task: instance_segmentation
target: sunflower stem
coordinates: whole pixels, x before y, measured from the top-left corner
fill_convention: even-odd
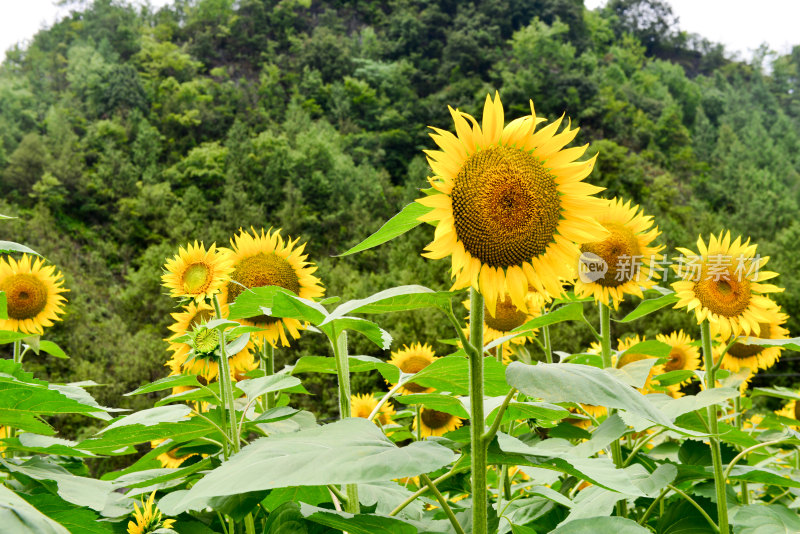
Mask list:
[[[741,397],[734,398],[735,424],[737,429],[741,430],[743,424],[743,420],[741,402]],[[740,485],[742,505],[749,505],[749,491],[748,486],[746,481],[741,481]]]
[[[545,325],[542,329],[543,334],[544,348],[546,360],[547,363],[553,363],[553,358],[551,342],[550,337],[549,325]]]
[[[611,352],[610,308],[602,302],[598,304],[601,330],[601,341],[603,368],[609,368],[613,367]],[[624,466],[620,441],[621,440],[617,439],[610,444],[613,462],[618,469]],[[625,500],[617,501],[615,506],[617,515],[621,517],[627,517],[627,504]],[[615,411],[614,409],[608,409],[608,416],[611,417]]]
[[[274,348],[272,344],[265,339],[262,343],[261,352],[260,367],[266,377],[274,375]],[[275,407],[276,403],[276,399],[273,392],[269,392],[264,395],[263,399],[265,411]]]
[[[473,499],[473,534],[487,534],[487,481],[486,477],[487,461],[487,449],[488,443],[484,438],[485,419],[484,414],[484,383],[483,339],[484,297],[474,289],[470,288],[470,340],[473,350],[469,357],[470,365],[469,381],[470,385],[470,412],[472,485]]]
[[[434,495],[450,521],[457,534],[466,534],[446,500],[436,486],[427,475],[423,473],[420,476],[421,481],[425,483]]]
[[[349,369],[349,360],[347,340],[347,335],[346,331],[342,331],[332,342],[336,364],[339,390],[340,419],[345,419],[351,417],[351,393]],[[358,494],[358,489],[356,484],[348,484],[344,486],[347,497],[347,501],[345,507],[346,512],[355,514],[359,513],[360,509]]]
[[[220,356],[219,373],[220,389],[225,407],[228,416],[229,424],[228,429],[233,453],[239,452],[240,448],[240,439],[236,417],[233,388],[226,350],[225,330],[225,326],[218,327],[219,337],[219,352]],[[213,299],[215,311],[217,318],[222,318],[221,307],[218,296],[215,294]]]
[[[723,473],[720,446],[718,436],[719,432],[718,427],[717,404],[709,406],[707,410],[709,422],[709,442],[711,451],[714,474],[719,528],[720,534],[729,534],[728,514],[726,492],[726,481]],[[700,324],[704,360],[706,371],[706,390],[715,389],[716,381],[716,370],[714,362],[709,321],[705,320]]]
[[[415,411],[416,425],[416,441],[422,441],[422,432],[421,409],[421,405],[417,403],[414,407]]]
[[[13,342],[13,362],[21,364],[22,359],[21,344],[21,339]]]
[[[253,517],[251,513],[248,514],[244,519],[246,534],[256,534],[255,526]]]

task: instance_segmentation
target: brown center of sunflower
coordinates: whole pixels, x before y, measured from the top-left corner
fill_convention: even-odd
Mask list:
[[[670,353],[667,361],[664,365],[664,371],[667,372],[684,369],[686,367],[687,357],[686,353],[682,350],[677,348],[673,348]]]
[[[798,420],[800,420],[800,402],[795,401],[794,408],[794,418]]]
[[[48,294],[47,286],[36,276],[29,274],[15,274],[0,283],[0,290],[6,294],[7,304],[7,314],[9,318],[19,320],[30,319],[35,317],[44,310],[47,304]]]
[[[484,321],[487,326],[501,332],[509,332],[515,328],[524,324],[527,318],[527,313],[517,308],[512,302],[510,298],[507,296],[496,303],[495,315],[492,316],[487,307],[484,307]]]
[[[593,278],[594,282],[604,287],[617,287],[626,283],[631,280],[638,279],[640,263],[642,254],[638,241],[632,230],[620,224],[614,223],[602,223],[611,235],[601,242],[587,243],[581,246],[581,251],[591,253],[602,259],[608,267],[604,275],[596,279]]]
[[[191,294],[198,294],[203,292],[211,283],[211,271],[207,265],[203,263],[195,263],[187,267],[182,276],[182,282],[185,292]]]
[[[190,319],[187,324],[188,324],[188,329],[190,330],[194,328],[209,321],[214,315],[214,311],[207,309],[199,309]]]
[[[728,354],[737,359],[746,359],[759,354],[766,348],[758,345],[751,345],[736,342],[728,350]],[[767,339],[771,338],[771,327],[769,323],[759,323],[759,337]]]
[[[453,416],[451,414],[426,408],[422,408],[420,417],[424,425],[429,428],[435,430],[446,427],[450,422]]]
[[[399,365],[400,370],[404,373],[410,374],[414,374],[420,371],[432,363],[432,361],[429,357],[418,355],[411,355],[406,357]],[[413,382],[410,382],[403,385],[404,388],[414,393],[419,393],[428,391],[429,387],[422,386]]]
[[[290,263],[284,258],[274,253],[261,253],[241,260],[236,266],[227,287],[228,291],[228,302],[232,303],[246,288],[270,286],[278,286],[297,294],[301,291],[299,277]],[[270,324],[280,320],[266,315],[262,315],[249,319],[256,324]]]
[[[726,317],[735,317],[741,314],[749,305],[751,295],[750,282],[747,278],[741,277],[730,271],[719,273],[709,273],[707,266],[703,267],[699,281],[694,284],[694,294],[704,307],[717,314]]]
[[[457,174],[452,192],[452,204],[455,230],[457,237],[472,256],[491,267],[507,267],[520,264],[542,254],[553,240],[560,217],[560,200],[554,177],[550,175],[536,156],[515,148],[497,146],[479,151],[468,157]]]

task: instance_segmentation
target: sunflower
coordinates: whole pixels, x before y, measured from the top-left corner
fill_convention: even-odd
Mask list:
[[[0,439],[4,439],[12,437],[11,429],[7,426],[3,425],[0,428]],[[2,442],[0,442],[0,453],[6,449],[6,445]]]
[[[640,338],[638,334],[618,341],[617,349],[619,354],[616,358],[616,368],[619,369],[631,363],[646,359],[655,359],[653,356],[645,354],[633,352],[625,352],[636,345],[645,341],[646,339],[644,336]],[[650,370],[643,387],[638,389],[641,393],[645,394],[654,392],[653,385],[651,380],[655,373],[656,366],[652,366]]]
[[[127,530],[128,534],[149,534],[161,528],[170,529],[175,521],[174,519],[162,519],[162,513],[154,504],[154,500],[156,492],[153,491],[146,503],[142,499],[141,503],[142,507],[140,511],[138,504],[134,503],[135,509],[134,516],[134,520],[129,521]]]
[[[497,303],[493,314],[484,304],[484,328],[483,336],[485,344],[510,334],[512,330],[541,315],[542,309],[545,303],[543,297],[535,292],[528,292],[525,298],[525,307],[520,309],[511,301],[511,297],[507,292]],[[504,363],[511,351],[510,344],[523,345],[534,338],[536,329],[527,335],[517,337],[503,344],[504,354]],[[469,319],[464,333],[468,336],[470,332]],[[469,299],[462,304],[469,309]]]
[[[784,291],[776,285],[761,283],[777,276],[777,273],[760,270],[770,258],[756,256],[756,245],[750,245],[749,240],[742,244],[740,236],[732,242],[728,231],[717,236],[712,235],[707,248],[701,236],[697,242],[700,255],[684,248],[678,248],[686,261],[672,266],[683,280],[671,283],[679,300],[674,308],[684,307],[689,311],[694,310],[698,324],[708,319],[712,336],[720,335],[726,339],[741,333],[759,335],[759,323],[770,321],[766,310],[774,304],[762,294]]]
[[[174,334],[166,340],[170,343],[167,349],[173,352],[172,358],[165,364],[174,372],[180,372],[197,375],[208,382],[213,381],[217,377],[219,370],[218,357],[215,352],[219,344],[217,331],[208,329],[203,326],[214,314],[213,308],[204,302],[197,303],[191,302],[180,312],[171,314],[175,321],[169,328]],[[259,365],[253,353],[254,345],[251,340],[244,349],[228,358],[232,376],[254,369]],[[177,341],[178,338],[187,334],[193,335],[195,347],[193,358],[189,357],[193,347],[187,343]]]
[[[183,462],[192,457],[197,455],[196,453],[192,453],[180,456],[176,454],[178,449],[173,449],[161,453],[156,458],[161,463],[164,468],[174,469],[180,467]],[[159,439],[150,441],[151,447],[154,449],[167,440],[163,439]]]
[[[417,219],[423,222],[437,222],[434,239],[422,255],[435,260],[452,256],[453,290],[472,286],[485,297],[487,306],[493,315],[497,303],[508,292],[517,308],[525,309],[525,298],[529,284],[547,298],[562,294],[561,279],[572,278],[579,253],[578,245],[605,237],[606,230],[591,217],[603,211],[603,203],[593,195],[603,189],[581,181],[592,172],[594,160],[575,162],[589,146],[561,149],[576,137],[578,129],[567,128],[556,135],[563,117],[534,133],[537,124],[545,119],[537,118],[531,101],[531,115],[516,119],[504,128],[504,112],[498,94],[493,101],[487,94],[481,127],[471,115],[449,108],[458,135],[436,128],[431,136],[441,150],[426,152],[434,177],[428,178],[434,193],[416,201],[432,210]]]
[[[387,362],[398,367],[402,373],[409,374],[414,374],[420,371],[437,359],[431,346],[427,344],[416,343],[409,346],[404,345],[404,348],[392,353],[392,358]],[[434,388],[426,387],[421,386],[412,382],[407,382],[399,389],[398,393],[402,395],[408,395],[418,393],[429,393],[434,391]]]
[[[441,436],[462,426],[462,420],[460,417],[444,412],[422,407],[420,412],[421,430],[422,437],[435,436]],[[416,431],[418,427],[419,421],[415,418],[413,424],[413,430]]]
[[[722,367],[732,372],[736,372],[745,367],[749,368],[753,373],[760,369],[767,369],[776,363],[783,349],[779,346],[766,346],[752,345],[735,342],[729,349],[725,355],[722,363]],[[773,302],[771,307],[766,310],[767,320],[758,323],[759,332],[758,337],[762,339],[785,339],[789,337],[789,331],[783,326],[789,317],[781,311]],[[719,358],[727,341],[722,337],[715,347],[714,352],[715,360]]]
[[[227,284],[222,287],[221,301],[230,304],[247,288],[270,286],[279,286],[292,292],[302,298],[309,299],[323,296],[324,290],[318,278],[312,275],[318,267],[306,261],[307,257],[303,252],[306,244],[296,246],[300,238],[284,240],[277,229],[259,233],[252,229],[252,234],[243,230],[231,240],[232,248],[231,257],[234,269]],[[263,315],[245,320],[240,320],[241,324],[259,326],[263,331],[251,333],[255,337],[265,339],[275,347],[279,339],[284,347],[290,345],[285,329],[293,339],[299,338],[299,330],[304,329],[304,324],[293,318],[276,318]]]
[[[212,244],[207,251],[203,244],[196,241],[193,244],[189,243],[186,248],[180,247],[178,253],[164,265],[165,272],[162,276],[162,284],[170,290],[171,296],[178,298],[189,298],[199,302],[217,293],[227,281],[232,270],[231,261],[225,249],[216,249],[216,244]]]
[[[45,265],[42,258],[33,259],[27,253],[18,261],[10,257],[0,259],[0,290],[6,294],[8,319],[0,319],[0,329],[11,330],[31,334],[43,334],[43,328],[52,326],[54,321],[60,320],[59,315],[64,313],[63,306],[66,300],[61,294],[67,291],[63,286],[63,276],[51,265]]]
[[[356,395],[351,395],[351,409],[352,417],[368,418],[379,402],[371,392],[370,394]],[[381,406],[381,407],[375,420],[377,424],[386,425],[391,423],[391,418],[396,412],[388,401]]]
[[[655,338],[671,347],[669,357],[665,363],[654,367],[653,371],[653,375],[658,375],[673,371],[682,370],[697,370],[700,366],[700,353],[697,347],[691,344],[695,341],[681,330],[668,335],[658,334]],[[682,382],[667,386],[667,390],[672,394],[678,393],[681,386],[690,382],[692,378],[688,378]]]
[[[800,402],[793,400],[781,409],[775,412],[776,415],[796,420],[800,420]],[[792,425],[796,427],[800,425]]]
[[[579,267],[579,275],[574,285],[575,293],[581,297],[592,296],[599,302],[608,305],[610,299],[616,309],[626,294],[633,294],[643,299],[642,288],[651,288],[655,283],[652,278],[659,278],[653,270],[653,264],[661,258],[658,252],[664,248],[650,245],[660,233],[657,227],[652,227],[653,221],[652,216],[644,216],[637,205],[631,205],[631,201],[624,203],[620,198],[608,201],[607,211],[596,217],[608,232],[608,236],[604,240],[581,244],[581,255]],[[595,266],[603,266],[601,270],[591,269]]]

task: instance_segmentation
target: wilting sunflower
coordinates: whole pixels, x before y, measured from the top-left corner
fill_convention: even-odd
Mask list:
[[[360,395],[351,395],[351,409],[352,417],[368,418],[380,400],[376,399],[372,393]],[[388,401],[381,406],[375,421],[381,425],[391,424],[391,417],[395,414],[395,410]]]
[[[404,345],[404,348],[392,353],[392,358],[387,362],[398,367],[403,373],[410,374],[414,374],[420,371],[437,359],[431,346],[427,344],[416,343],[409,346]],[[419,393],[429,393],[434,391],[434,388],[424,387],[412,382],[407,382],[398,391],[399,394],[404,395]]]
[[[774,412],[776,415],[793,419],[800,420],[800,402],[796,401],[791,401],[785,406],[781,409]],[[799,424],[794,426],[800,426]]]
[[[231,256],[234,269],[227,284],[222,287],[221,298],[222,302],[230,304],[247,288],[270,286],[278,286],[288,290],[305,299],[311,299],[323,296],[324,290],[318,278],[312,275],[318,268],[307,260],[307,255],[303,254],[306,243],[297,246],[299,239],[291,240],[284,240],[277,229],[259,233],[252,229],[252,234],[243,230],[231,240],[232,248]],[[304,329],[304,324],[293,318],[276,318],[263,315],[245,320],[240,320],[241,324],[257,326],[265,330],[252,333],[252,336],[265,339],[275,347],[279,339],[284,347],[290,345],[285,329],[293,339],[299,338],[299,330]]]
[[[69,290],[63,288],[63,276],[51,265],[45,265],[42,258],[33,259],[28,254],[24,254],[18,262],[13,257],[0,258],[0,290],[6,294],[8,319],[0,319],[0,329],[16,331],[31,334],[43,334],[43,328],[52,326],[54,321],[60,320],[59,315],[64,313],[63,306],[66,300],[61,294]]]
[[[214,243],[207,251],[203,244],[196,241],[192,244],[190,243],[185,247],[180,247],[178,253],[164,265],[165,272],[162,276],[162,284],[170,290],[171,297],[179,298],[191,298],[198,302],[211,297],[227,283],[229,275],[233,271],[227,251],[221,249],[217,249]]]
[[[219,345],[218,331],[212,329],[208,329],[203,326],[213,315],[213,308],[207,304],[202,302],[197,304],[190,302],[183,312],[170,314],[176,321],[168,328],[175,333],[167,340],[169,344],[168,349],[173,352],[172,359],[165,364],[172,369],[184,373],[195,374],[210,382],[216,379],[219,371],[219,357],[214,353]],[[228,358],[232,377],[238,373],[245,372],[256,368],[258,364],[253,352],[254,345],[251,340],[244,349]],[[187,334],[194,335],[195,351],[191,359],[192,346],[176,339]]]
[[[422,437],[439,436],[458,428],[462,425],[462,420],[460,417],[444,412],[422,407],[420,411],[421,429],[421,433]],[[413,430],[416,432],[419,423],[415,417],[413,424]]]
[[[426,152],[434,176],[428,179],[435,193],[416,201],[433,210],[418,218],[424,222],[437,222],[434,239],[422,255],[432,259],[441,259],[451,255],[454,290],[472,286],[485,297],[488,309],[493,312],[507,291],[518,308],[525,309],[525,298],[529,285],[546,297],[559,295],[562,291],[561,278],[572,278],[579,253],[578,244],[595,241],[607,235],[605,229],[591,217],[602,212],[603,203],[593,195],[603,189],[581,181],[591,173],[595,160],[576,162],[588,146],[561,149],[576,137],[578,129],[567,128],[557,134],[563,117],[535,132],[536,125],[544,119],[537,118],[531,101],[531,115],[518,118],[504,127],[504,111],[498,94],[493,100],[487,94],[481,127],[471,115],[450,108],[457,135],[434,127],[432,137],[441,150]]]
[[[723,359],[722,367],[732,372],[736,372],[745,367],[749,368],[753,373],[760,369],[767,369],[776,363],[783,349],[779,346],[765,346],[753,345],[735,342],[728,350]],[[789,317],[784,313],[780,312],[780,308],[774,302],[772,307],[768,308],[765,313],[767,320],[758,323],[759,331],[758,338],[765,339],[785,339],[789,337],[789,331],[783,326]],[[714,349],[715,361],[719,356],[728,342],[724,338],[720,338]]]
[[[519,308],[513,303],[509,294],[507,292],[497,303],[493,314],[485,304],[484,308],[484,329],[483,336],[485,344],[510,334],[512,330],[541,315],[542,309],[545,303],[543,297],[535,292],[528,292],[525,298],[525,308]],[[503,345],[508,353],[508,343],[522,345],[534,338],[535,330],[528,335],[516,337]],[[470,328],[469,318],[465,332],[469,336]],[[469,299],[462,303],[469,310]]]
[[[653,264],[660,259],[659,252],[664,246],[650,246],[660,233],[657,227],[653,227],[653,220],[651,216],[644,216],[639,207],[615,198],[609,201],[607,210],[596,217],[608,232],[608,236],[601,241],[582,244],[578,278],[575,282],[575,293],[580,297],[593,296],[597,301],[608,305],[610,299],[616,309],[626,294],[633,294],[643,299],[642,288],[652,287],[655,283],[653,279],[659,277],[653,270]]]
[[[699,255],[688,249],[678,248],[687,261],[672,266],[683,280],[671,284],[679,299],[674,308],[684,307],[690,312],[694,309],[698,325],[708,319],[712,335],[720,335],[726,339],[741,333],[759,335],[759,323],[770,321],[767,311],[773,303],[762,294],[784,291],[776,285],[761,283],[777,276],[775,272],[760,270],[768,262],[768,257],[756,257],[756,245],[752,245],[747,241],[742,244],[740,236],[732,242],[730,232],[716,236],[712,235],[707,248],[701,236],[697,242]]]
[[[700,353],[697,347],[692,345],[694,340],[681,330],[668,335],[658,334],[655,339],[670,346],[671,348],[669,356],[667,360],[664,364],[658,365],[653,369],[653,374],[658,375],[673,371],[682,370],[695,370],[699,368],[700,364]],[[678,393],[680,386],[690,382],[692,378],[687,378],[686,380],[666,387],[672,393]]]
[[[164,468],[174,469],[180,467],[183,462],[192,457],[197,455],[196,453],[192,453],[184,455],[177,455],[177,449],[172,449],[161,453],[155,458],[161,463]],[[151,448],[155,449],[165,441],[165,439],[159,439],[150,441]]]
[[[142,507],[140,511],[139,505],[135,503],[134,520],[129,521],[127,530],[128,534],[149,534],[161,528],[170,529],[175,521],[174,519],[162,519],[162,513],[154,504],[154,500],[156,492],[153,491],[146,503],[142,499],[141,503]]]

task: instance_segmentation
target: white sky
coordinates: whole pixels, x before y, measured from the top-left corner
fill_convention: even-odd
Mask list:
[[[792,45],[800,44],[800,32],[797,25],[800,20],[800,0],[690,0],[669,0],[675,14],[680,17],[680,28],[691,33],[697,33],[713,41],[723,43],[730,52],[738,52],[741,58],[750,58],[754,49],[765,41],[771,48],[781,53],[789,53]],[[56,0],[0,0],[0,60],[4,51],[19,42],[31,39],[39,29],[49,26],[70,10],[56,6]],[[585,0],[586,7],[595,8],[605,4],[607,0]],[[167,5],[172,0],[148,0],[152,6]],[[137,4],[145,0],[136,0]]]

